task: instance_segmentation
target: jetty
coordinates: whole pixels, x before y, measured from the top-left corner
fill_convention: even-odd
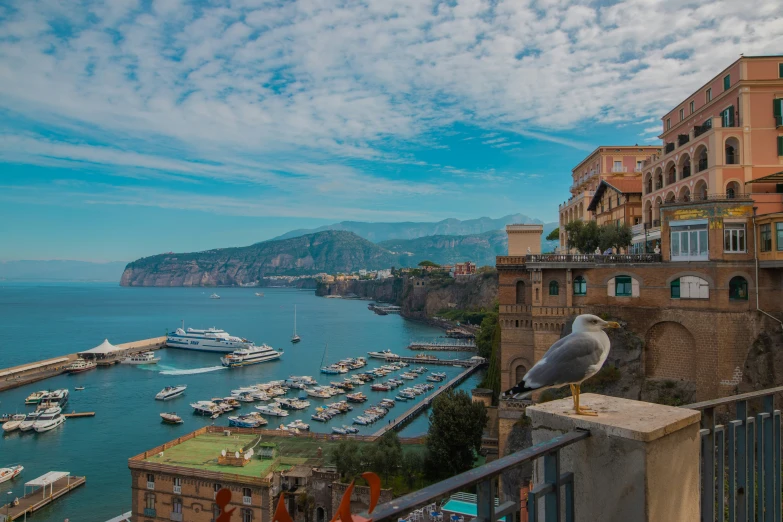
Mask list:
[[[95,412],[83,412],[79,413],[75,412],[70,412],[72,413],[65,413],[64,412],[63,417],[68,418],[76,418],[93,417],[95,416]]]
[[[86,482],[86,477],[72,476],[67,472],[51,471],[25,484],[25,495],[16,502],[12,502],[0,507],[0,512],[4,515],[8,513],[7,520],[13,521],[31,514],[58,499]],[[28,487],[32,490],[27,493]]]
[[[65,373],[67,367],[83,353],[88,353],[88,350],[3,369],[0,369],[0,391],[11,389],[39,381]],[[109,365],[117,363],[123,357],[141,352],[157,350],[164,347],[166,340],[165,336],[153,338],[115,345],[118,351],[112,356],[103,358],[95,361],[101,365]]]
[[[448,351],[475,351],[477,348],[475,342],[469,339],[439,339],[441,340],[429,341],[415,341],[410,343],[408,348],[412,350]]]
[[[442,393],[458,385],[484,365],[482,364],[473,364],[451,380],[437,388],[432,394],[410,408],[377,431],[371,435],[374,437],[379,437],[392,430],[399,430],[424,410],[430,407],[431,403]]]

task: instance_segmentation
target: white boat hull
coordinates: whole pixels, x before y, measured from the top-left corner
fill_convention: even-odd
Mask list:
[[[229,368],[233,368],[253,365],[271,361],[279,359],[284,352],[270,351],[269,352],[265,352],[260,356],[245,358],[241,360],[232,360],[225,357],[221,358],[222,365]]]
[[[22,421],[8,421],[2,425],[2,429],[6,432],[10,432],[15,430],[18,429]]]
[[[139,365],[157,364],[161,359],[159,358],[155,358],[150,360],[144,361],[140,361],[126,360],[124,359],[120,361],[120,364]]]
[[[24,466],[18,466],[11,468],[1,468],[2,473],[0,473],[0,483],[7,482],[5,481],[11,480],[16,477],[24,470]]]
[[[65,416],[59,415],[58,417],[50,421],[43,423],[36,422],[34,428],[37,433],[41,433],[53,430],[61,425],[65,422]]]

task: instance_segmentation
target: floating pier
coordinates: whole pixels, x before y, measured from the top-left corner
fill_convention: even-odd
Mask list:
[[[458,340],[442,339],[444,340],[428,341],[414,341],[409,344],[408,348],[412,350],[450,351],[475,351],[477,348],[475,342],[471,340]]]
[[[75,412],[70,412],[72,413],[64,413],[63,416],[67,418],[74,418],[93,417],[95,416],[95,412],[83,412],[79,413]]]
[[[432,394],[416,404],[384,426],[372,435],[378,438],[390,430],[399,430],[419,414],[430,406],[434,399],[442,393],[461,383],[480,368],[484,364],[473,364],[462,372],[457,376],[435,390]]]
[[[11,503],[0,507],[0,513],[4,514],[8,513],[8,520],[12,521],[33,513],[68,493],[86,482],[86,477],[70,476],[70,472],[57,472],[51,471],[25,484],[25,492],[31,487],[31,492],[18,499],[18,504]]]

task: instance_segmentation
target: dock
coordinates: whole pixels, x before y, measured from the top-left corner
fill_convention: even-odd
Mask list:
[[[25,484],[25,492],[29,486],[33,490],[18,499],[18,505],[7,504],[0,507],[0,513],[4,514],[8,513],[8,520],[13,521],[31,514],[53,502],[86,482],[86,477],[72,476],[66,472],[50,472]]]
[[[375,437],[379,437],[391,430],[397,431],[430,406],[437,396],[461,383],[485,364],[473,364],[458,375],[443,385],[436,389],[432,394],[410,408],[377,431],[371,435]]]
[[[83,412],[79,413],[75,412],[70,412],[72,413],[65,413],[62,415],[66,418],[76,418],[93,417],[95,416],[95,412]]]
[[[444,340],[428,341],[414,341],[409,344],[408,348],[412,350],[450,351],[475,351],[477,348],[475,342],[471,340],[443,339]]]

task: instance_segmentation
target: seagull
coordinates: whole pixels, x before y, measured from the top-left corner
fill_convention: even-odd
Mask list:
[[[605,321],[595,315],[583,314],[575,319],[572,328],[572,333],[553,344],[539,361],[529,370],[518,384],[501,395],[503,399],[517,399],[529,397],[533,392],[570,385],[574,403],[574,412],[578,415],[598,415],[593,410],[579,405],[579,399],[581,383],[597,373],[603,365],[610,350],[610,339],[603,329],[620,327],[619,323],[612,321]]]

